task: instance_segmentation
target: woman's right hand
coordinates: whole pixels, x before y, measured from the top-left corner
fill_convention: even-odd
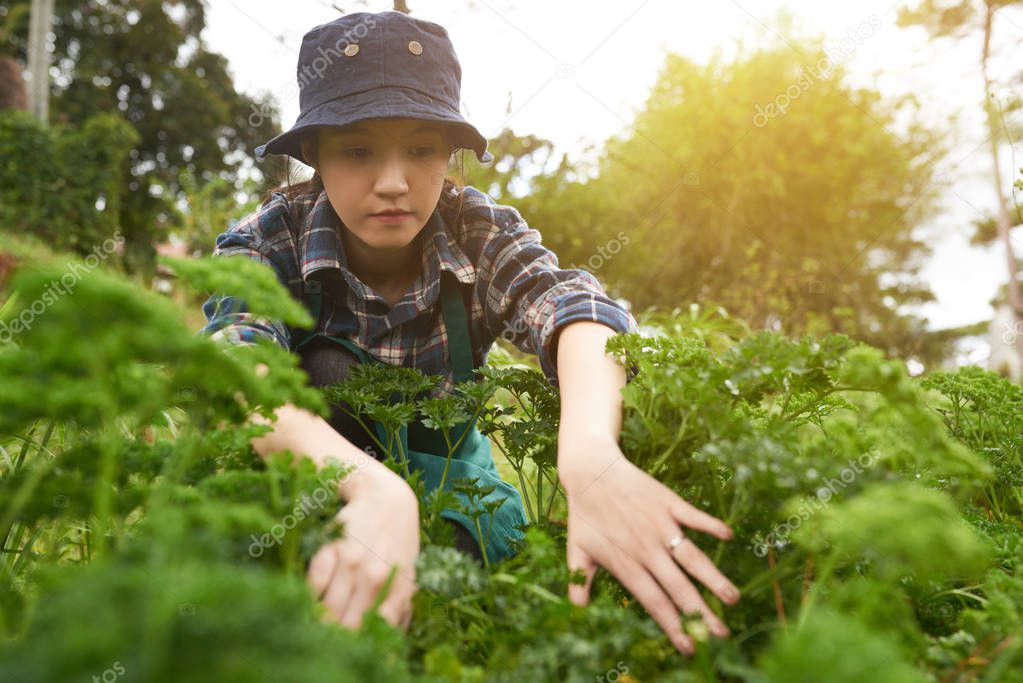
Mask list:
[[[411,601],[416,589],[414,563],[420,551],[419,520],[419,504],[414,492],[404,479],[376,461],[372,461],[369,468],[357,473],[358,483],[345,484],[347,501],[336,517],[343,525],[343,537],[322,546],[312,558],[307,574],[308,581],[327,607],[328,617],[353,630],[361,627],[364,613],[370,608],[394,566],[398,569],[388,593],[379,606],[379,614],[392,625],[407,629],[410,623],[412,608]]]

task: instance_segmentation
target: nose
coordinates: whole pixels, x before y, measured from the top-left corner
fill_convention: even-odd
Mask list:
[[[378,171],[375,190],[378,194],[385,196],[392,196],[404,194],[408,191],[408,185],[406,177],[406,163],[401,150],[391,150],[382,160]]]

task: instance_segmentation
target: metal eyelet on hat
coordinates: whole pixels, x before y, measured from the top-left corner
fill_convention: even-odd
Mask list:
[[[415,55],[420,55],[423,51],[423,47],[417,40],[413,40],[408,43],[408,48],[411,53]]]
[[[359,50],[359,44],[349,44],[344,50],[344,54],[350,57],[358,54]]]

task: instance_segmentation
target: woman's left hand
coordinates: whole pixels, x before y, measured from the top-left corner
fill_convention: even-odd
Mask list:
[[[701,614],[710,632],[719,637],[729,635],[727,627],[703,600],[690,577],[706,585],[725,603],[733,604],[739,600],[739,591],[681,529],[680,525],[711,534],[723,540],[731,539],[732,531],[724,522],[692,506],[666,486],[628,461],[612,438],[591,436],[581,439],[560,439],[558,459],[559,478],[566,492],[568,505],[567,561],[569,569],[583,569],[586,579],[585,585],[570,584],[568,597],[576,605],[587,605],[592,581],[598,565],[606,568],[628,589],[666,633],[677,649],[690,655],[694,650],[693,638],[683,633],[679,610],[687,614]],[[683,541],[671,550],[669,540],[680,536]]]

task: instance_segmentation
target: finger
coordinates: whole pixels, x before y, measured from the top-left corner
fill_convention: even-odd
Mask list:
[[[615,563],[616,567],[611,571],[619,580],[645,608],[650,615],[666,634],[677,649],[685,654],[692,655],[695,651],[692,639],[682,632],[682,626],[678,611],[672,600],[648,572],[645,568],[627,556],[620,555]]]
[[[336,621],[342,623],[341,618],[346,612],[349,601],[355,588],[353,567],[350,561],[345,557],[350,549],[345,547],[342,543],[330,545],[337,556],[337,568],[323,598],[323,602]]]
[[[658,582],[671,597],[678,608],[687,615],[697,614],[701,615],[710,632],[720,638],[727,637],[730,633],[726,625],[705,602],[697,589],[674,562],[669,554],[664,553],[658,555],[649,568],[651,572]]]
[[[402,584],[396,584],[380,605],[378,612],[388,622],[405,630],[410,626],[412,615],[412,599],[416,591],[414,587],[410,590],[402,588]]]
[[[706,586],[720,599],[727,604],[733,605],[738,601],[740,596],[738,588],[724,575],[695,543],[683,533],[676,529],[665,529],[665,533],[673,533],[682,538],[682,542],[677,546],[669,551],[670,556],[685,569],[687,574]]]
[[[337,565],[337,557],[335,551],[329,546],[322,546],[311,560],[307,572],[307,580],[316,599],[321,599],[329,585]]]
[[[597,567],[593,559],[571,538],[567,543],[567,551],[566,555],[567,565],[570,571],[581,569],[586,579],[585,584],[568,583],[568,595],[569,601],[578,606],[584,606],[588,604],[590,591]]]
[[[355,582],[351,596],[344,608],[344,612],[339,615],[339,622],[344,626],[353,630],[357,630],[361,628],[364,614],[372,601],[374,589],[370,587],[364,582]]]
[[[411,617],[411,601],[398,596],[391,595],[381,604],[378,610],[379,615],[390,624],[401,628],[407,630]]]
[[[688,527],[705,532],[724,540],[732,539],[733,532],[723,521],[695,507],[673,492],[671,492],[672,499],[669,508],[675,521]]]
[[[391,570],[384,561],[370,554],[360,570],[356,572],[355,587],[340,620],[342,624],[354,629],[361,628],[364,615],[376,600],[380,593],[384,588]]]

